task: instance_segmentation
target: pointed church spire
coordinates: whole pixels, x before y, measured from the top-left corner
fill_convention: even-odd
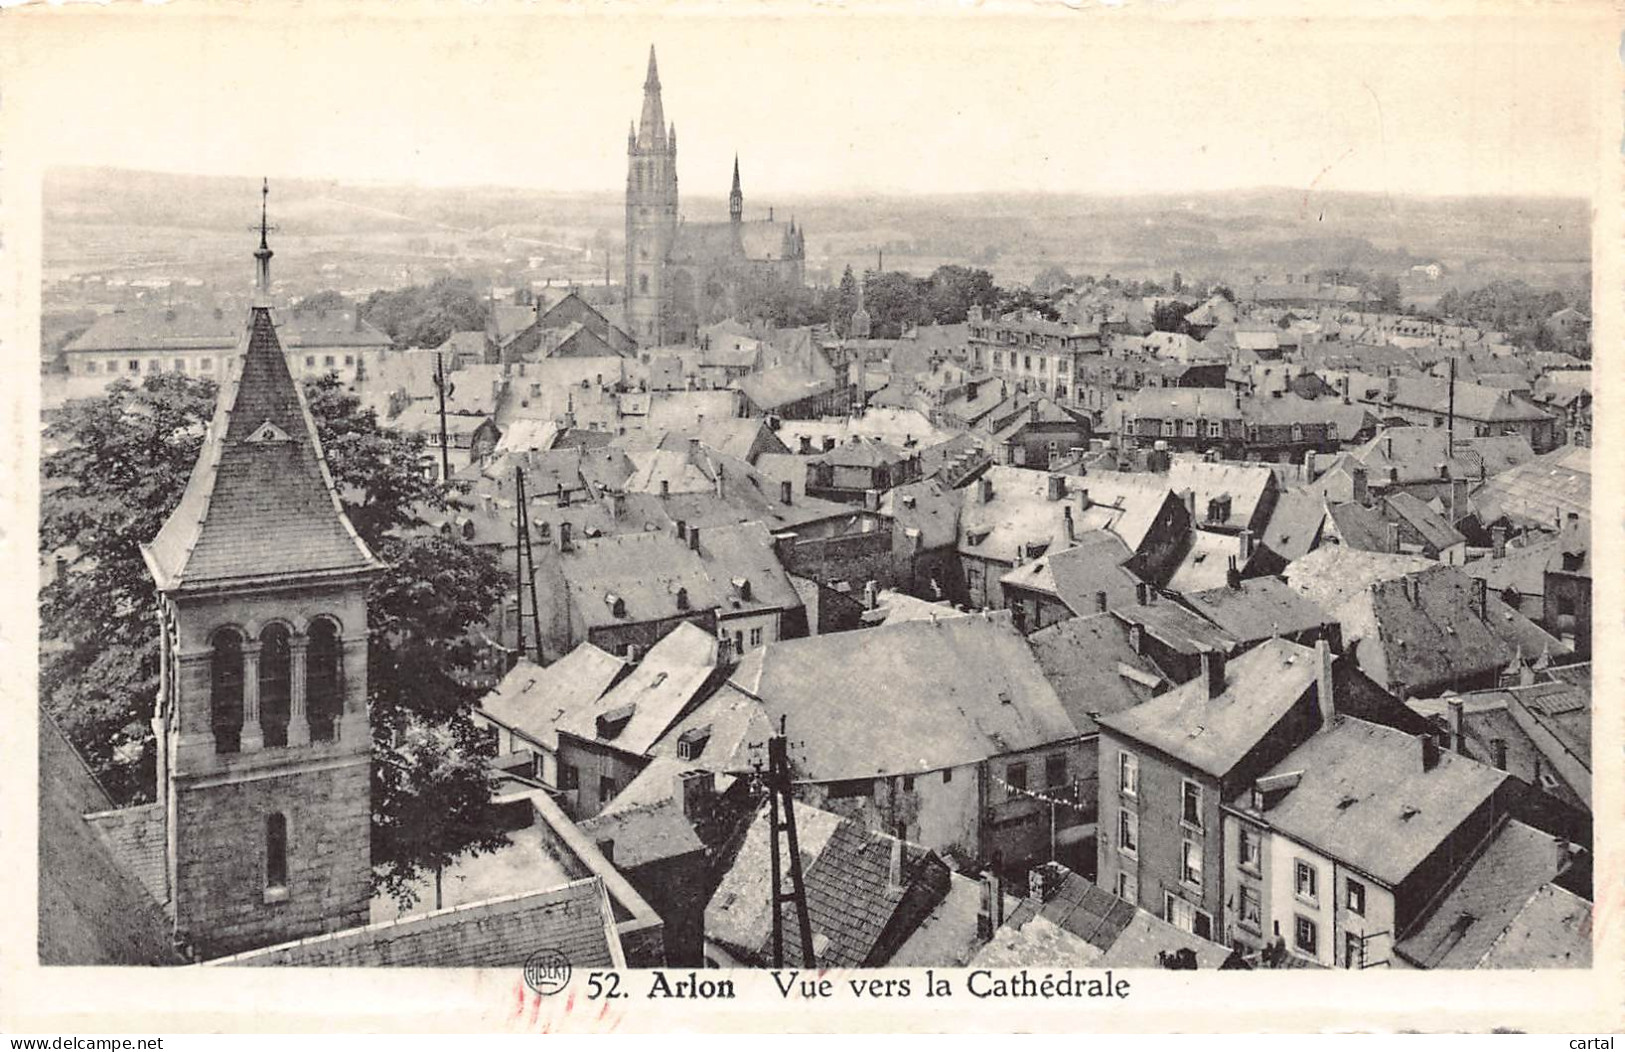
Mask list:
[[[730,219],[734,224],[742,221],[742,194],[738,156],[736,152],[734,163],[732,187],[729,198],[729,209]]]
[[[262,220],[260,226],[260,243],[254,254],[256,261],[256,306],[269,306],[271,288],[270,261],[274,253],[268,246],[268,177],[262,181]]]
[[[642,112],[637,135],[637,147],[646,149],[666,146],[666,128],[661,97],[661,90],[653,45],[651,44],[648,70],[644,87],[645,93]]]

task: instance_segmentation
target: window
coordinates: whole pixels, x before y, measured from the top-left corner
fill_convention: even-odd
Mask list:
[[[1294,943],[1297,949],[1309,955],[1313,956],[1317,954],[1318,937],[1318,930],[1315,922],[1298,914],[1295,918],[1294,935]]]
[[[763,641],[763,629],[759,627],[750,629],[749,640],[749,645],[753,648],[761,646]]]
[[[1045,783],[1047,787],[1053,788],[1065,786],[1068,782],[1068,761],[1065,753],[1058,753],[1046,757],[1045,764]]]
[[[1197,422],[1191,418],[1184,421],[1183,431],[1184,437],[1197,437]]]
[[[1068,374],[1070,371],[1070,360],[1063,358],[1057,361],[1057,369],[1060,374]]]
[[[645,273],[645,275],[639,275],[639,293],[647,293],[649,288],[648,277]]]
[[[239,751],[243,711],[244,676],[241,637],[234,629],[224,628],[215,633],[212,643],[211,668],[211,725],[218,753],[233,753]]]
[[[1186,840],[1182,842],[1181,862],[1181,878],[1183,882],[1194,887],[1200,888],[1202,884],[1202,870],[1203,858],[1202,845],[1200,841]]]
[[[1221,438],[1223,435],[1223,428],[1222,421],[1218,420],[1210,420],[1207,424],[1207,435],[1211,438]]]
[[[1198,909],[1191,903],[1179,898],[1171,893],[1165,893],[1165,919],[1181,929],[1203,938],[1212,938],[1212,923],[1210,915]]]
[[[280,624],[270,624],[261,633],[258,677],[259,699],[259,720],[266,747],[280,747],[288,744],[292,681],[290,635],[288,629]]]
[[[616,783],[613,778],[605,776],[601,776],[599,780],[599,800],[601,804],[610,801],[615,796],[616,790]]]
[[[305,356],[305,367],[315,367],[315,356]]]
[[[1177,437],[1177,421],[1170,419],[1162,421],[1162,433],[1164,437]]]
[[[148,361],[148,372],[153,373],[161,372],[162,364],[160,359],[155,358]]]
[[[324,366],[331,367],[335,365],[335,356],[331,355],[326,355],[324,358]]]
[[[1131,858],[1137,858],[1138,828],[1138,814],[1128,810],[1120,810],[1118,826],[1118,845],[1119,851]]]
[[[201,371],[208,372],[213,370],[214,362],[213,358],[203,358],[200,364]]]
[[[267,891],[286,889],[288,869],[287,864],[287,819],[282,813],[271,813],[266,819],[266,851],[265,882]]]
[[[1239,843],[1240,867],[1254,873],[1259,873],[1261,869],[1261,837],[1259,832],[1244,825],[1239,827]]]
[[[1347,932],[1345,936],[1345,967],[1352,969],[1359,969],[1364,967],[1364,940],[1359,933]]]
[[[127,371],[132,373],[139,372],[140,368],[140,364],[138,360],[131,359],[127,363]]]
[[[566,791],[571,791],[579,788],[579,772],[575,766],[560,763],[558,770],[559,776],[559,789]]]
[[[306,718],[312,742],[335,741],[338,723],[343,711],[342,648],[336,623],[320,617],[310,625],[306,661]]]
[[[735,653],[742,653],[744,646],[744,636],[743,631],[736,631],[734,634],[734,649]]]
[[[1138,768],[1137,757],[1133,754],[1126,752],[1119,752],[1119,773],[1120,791],[1124,796],[1137,797],[1138,783]]]
[[[1131,904],[1137,904],[1137,879],[1135,875],[1125,871],[1118,871],[1115,890],[1117,897]]]
[[[354,366],[354,355],[345,355],[343,360],[345,366]]]
[[[915,779],[913,775],[905,775],[902,779],[902,791],[907,792],[913,792],[915,785]]]
[[[951,768],[943,769],[942,776],[942,780],[943,784],[948,784],[952,782],[953,773]]]
[[[1363,883],[1349,878],[1346,882],[1346,902],[1347,908],[1351,913],[1361,916],[1365,915],[1366,890]]]
[[[93,360],[87,360],[85,363],[85,373],[94,373],[98,372],[98,363]]]
[[[1202,790],[1199,784],[1185,779],[1182,784],[1182,823],[1191,828],[1199,830],[1203,828],[1202,817]]]
[[[1259,932],[1261,927],[1261,897],[1258,888],[1248,885],[1242,885],[1239,890],[1239,924],[1250,931]]]
[[[1010,763],[1006,769],[1006,781],[1009,789],[1013,792],[1025,791],[1027,787],[1027,769],[1025,763]]]
[[[1318,902],[1318,872],[1312,865],[1300,859],[1295,861],[1295,892],[1298,897],[1312,903]]]

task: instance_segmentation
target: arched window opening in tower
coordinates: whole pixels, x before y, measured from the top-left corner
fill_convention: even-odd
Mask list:
[[[291,710],[292,680],[290,634],[285,625],[273,624],[266,627],[261,634],[261,647],[258,676],[260,725],[266,747],[287,746]]]
[[[243,717],[243,690],[244,680],[241,636],[234,629],[222,628],[215,633],[212,640],[211,681],[211,725],[218,753],[234,753],[240,751],[240,740]]]
[[[343,710],[343,691],[341,657],[342,651],[337,627],[329,620],[319,619],[311,625],[307,653],[306,682],[306,705],[311,742],[322,742],[336,740],[339,719]]]
[[[287,862],[287,848],[288,844],[286,816],[278,811],[267,815],[266,826],[266,858],[265,879],[266,887],[276,889],[285,888],[287,884],[288,869]]]

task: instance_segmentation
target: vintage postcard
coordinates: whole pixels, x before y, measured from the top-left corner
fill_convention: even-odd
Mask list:
[[[1620,465],[1621,12],[1611,4],[760,4],[20,4],[0,14],[0,207],[7,383],[5,880],[0,1029],[38,1035],[406,1031],[1542,1031],[1597,1035],[1622,1028],[1621,842]]]

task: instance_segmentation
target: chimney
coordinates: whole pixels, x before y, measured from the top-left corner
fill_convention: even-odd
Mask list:
[[[661,479],[659,484],[660,496],[665,499],[670,496],[670,483],[668,479]]]
[[[1386,549],[1389,553],[1396,554],[1400,552],[1400,537],[1399,524],[1395,522],[1388,522],[1386,525]]]
[[[1369,499],[1368,478],[1367,469],[1363,466],[1356,466],[1351,469],[1352,489],[1353,500],[1362,505],[1367,504]]]
[[[1144,631],[1142,625],[1135,623],[1130,625],[1129,637],[1131,648],[1135,653],[1143,655]]]
[[[1063,528],[1065,539],[1068,544],[1076,544],[1076,532],[1071,506],[1063,506]]]
[[[863,588],[863,605],[865,610],[874,610],[878,604],[878,582],[872,579],[866,581]]]
[[[1253,552],[1253,535],[1251,529],[1245,528],[1240,531],[1239,537],[1240,541],[1240,557],[1243,562],[1251,559]]]
[[[1441,480],[1448,480],[1450,476],[1448,463],[1444,462],[1440,462],[1436,466],[1437,477]]]
[[[556,502],[559,507],[569,507],[569,494],[564,483],[561,479],[557,484],[556,495]]]
[[[559,526],[559,548],[561,552],[567,553],[573,551],[572,536],[572,524],[568,522],[561,522]]]
[[[1432,734],[1422,734],[1418,736],[1421,742],[1423,771],[1431,771],[1438,765],[1440,754],[1439,743]]]
[[[810,435],[803,434],[799,436],[799,454],[804,455],[810,455],[814,452]]]
[[[1492,550],[1492,557],[1498,559],[1506,557],[1507,531],[1506,525],[1497,525],[1491,528]]]
[[[1464,725],[1464,701],[1458,697],[1453,697],[1447,700],[1448,722],[1452,750],[1461,755],[1467,755]]]
[[[1205,696],[1207,700],[1216,699],[1224,693],[1225,686],[1224,677],[1226,658],[1222,652],[1207,650],[1200,654],[1202,675],[1205,686]]]
[[[1471,604],[1472,611],[1481,620],[1487,620],[1487,583],[1484,578],[1471,578],[1472,593]]]
[[[1492,763],[1495,768],[1503,771],[1507,770],[1507,744],[1505,740],[1500,738],[1495,738],[1490,741],[1490,746]],[[1536,780],[1538,784],[1538,774]]]
[[[688,546],[691,551],[699,552],[699,531],[698,527],[690,527],[688,530]]]
[[[881,500],[881,491],[878,489],[865,489],[864,498],[864,506],[867,510],[874,511],[879,511]],[[784,485],[788,486],[790,484],[786,483]]]
[[[1228,566],[1226,576],[1226,583],[1227,587],[1233,590],[1239,590],[1241,585],[1241,579],[1240,572],[1237,565],[1237,557],[1232,555],[1228,559]]]
[[[978,502],[982,504],[986,504],[990,502],[993,496],[993,489],[992,480],[985,475],[977,480],[977,488]]]
[[[687,540],[687,528],[685,520],[677,520],[675,524],[676,534],[680,540]]]
[[[1149,604],[1149,593],[1150,587],[1148,583],[1141,581],[1136,581],[1136,600],[1138,604],[1143,606]]]
[[[1056,474],[1046,476],[1046,499],[1050,501],[1057,501],[1063,499],[1066,494],[1065,480],[1064,476]]]
[[[1097,612],[1103,613],[1107,611],[1108,607],[1108,600],[1107,591],[1100,590],[1095,593],[1095,603]]]
[[[792,482],[788,480],[780,481],[780,500],[783,505],[790,505],[793,503],[793,487]]]
[[[888,869],[888,886],[892,888],[903,888],[903,841],[901,836],[892,836],[891,846]]]
[[[1311,449],[1304,452],[1303,466],[1304,478],[1306,482],[1313,481],[1315,476],[1316,460],[1316,455],[1315,451]]]
[[[1196,500],[1194,490],[1187,489],[1181,492],[1181,498],[1186,508],[1190,521],[1193,523],[1197,521],[1196,508]]]
[[[1090,490],[1086,487],[1079,489],[1079,504],[1080,510],[1086,510],[1091,507]]]
[[[1333,656],[1329,646],[1325,639],[1319,639],[1316,643],[1317,671],[1317,700],[1323,728],[1331,725],[1337,714],[1333,670]]]

